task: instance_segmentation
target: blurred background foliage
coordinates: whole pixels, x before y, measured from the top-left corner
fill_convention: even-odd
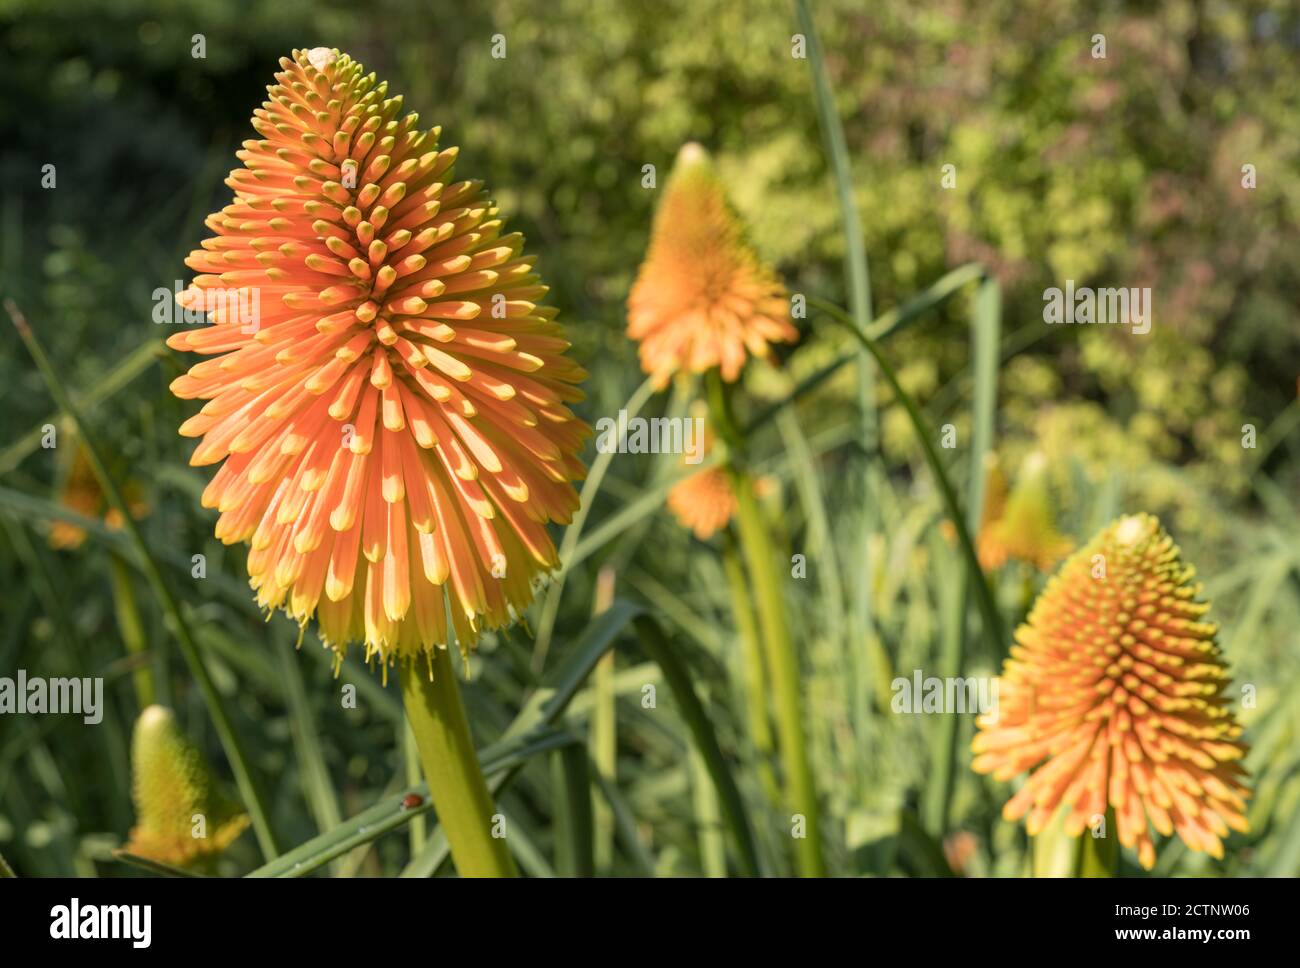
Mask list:
[[[218,545],[177,427],[190,410],[165,390],[186,362],[149,346],[167,334],[151,321],[155,290],[181,279],[206,215],[229,200],[223,180],[279,58],[295,47],[336,46],[351,52],[462,151],[458,173],[485,180],[534,253],[590,378],[587,417],[616,414],[643,379],[624,331],[623,303],[645,246],[657,193],[642,186],[642,166],[655,164],[660,184],[683,141],[710,147],[758,248],[795,290],[844,302],[844,238],[805,61],[791,56],[794,13],[785,1],[632,3],[601,0],[243,4],[229,0],[1,0],[0,288],[23,306],[72,391],[87,399],[95,434],[202,629],[202,646],[270,785],[283,846],[297,843],[406,783],[394,693],[349,665],[342,677],[364,689],[358,709],[341,709],[326,658],[311,637],[291,662],[296,630],[280,616],[265,624],[246,600],[241,550]],[[877,312],[899,305],[954,267],[978,261],[1002,284],[1004,340],[995,445],[1011,475],[1030,451],[1046,454],[1061,528],[1078,544],[1119,511],[1159,513],[1207,581],[1233,670],[1259,689],[1257,708],[1244,710],[1258,779],[1251,836],[1235,839],[1223,864],[1167,846],[1158,872],[1300,872],[1300,516],[1297,512],[1300,255],[1300,11],[1287,0],[1167,0],[1130,3],[822,0],[814,10],[851,157]],[[1024,831],[997,819],[1006,788],[969,774],[963,722],[951,816],[942,830],[911,830],[928,771],[933,722],[888,714],[889,675],[933,666],[944,604],[961,571],[938,525],[942,511],[903,414],[882,388],[883,528],[865,550],[837,538],[857,531],[854,371],[850,365],[750,441],[773,481],[765,500],[788,551],[808,554],[810,576],[789,589],[807,669],[809,725],[836,873],[935,873],[935,845],[958,873],[1019,873],[1025,861]],[[71,723],[0,718],[0,851],[26,873],[122,873],[106,856],[132,826],[127,758],[137,703],[130,672],[145,661],[193,737],[217,750],[202,707],[169,649],[161,617],[98,509],[62,497],[76,480],[75,439],[63,423],[57,449],[33,446],[54,406],[11,330],[1,360],[0,673],[107,674],[110,711],[89,736]],[[717,544],[698,543],[665,514],[626,515],[672,468],[631,454],[616,458],[585,528],[610,536],[566,579],[552,655],[590,619],[599,565],[614,575],[619,595],[651,606],[683,637],[727,750],[747,763],[739,668]],[[654,673],[630,643],[619,651],[618,779],[656,871],[717,873],[716,824],[680,722],[644,713],[638,689]],[[890,340],[887,350],[932,421],[970,433],[969,291]],[[1044,327],[1042,289],[1065,282],[1152,288],[1155,324],[1140,338],[1114,327]],[[480,741],[494,739],[535,681],[529,638],[522,629],[486,642],[469,695]],[[557,824],[552,773],[535,763],[502,800],[545,870]],[[852,348],[842,333],[805,326],[806,338],[776,368],[750,371],[752,410]],[[868,655],[838,619],[866,554],[880,649]],[[748,768],[737,768],[771,869],[783,870],[782,823]],[[407,861],[405,838],[388,836],[334,872],[395,873]],[[1043,576],[1012,564],[996,576],[1008,620],[1018,619]],[[314,722],[326,779],[304,768],[296,728]],[[84,515],[85,542],[49,541],[71,510]],[[247,836],[228,859],[231,873],[257,864]],[[605,871],[641,870],[626,851],[612,851]],[[692,393],[682,386],[649,410],[686,406]],[[303,676],[305,707],[286,696],[287,675]],[[188,579],[191,554],[208,556],[205,582]],[[975,649],[972,671],[993,671],[996,652]],[[56,165],[57,188],[41,189],[43,164]],[[956,187],[941,189],[942,166],[955,165]],[[506,37],[506,59],[490,56],[496,33]],[[1256,167],[1257,188],[1242,188],[1245,164]],[[205,35],[205,58],[192,57],[193,34]]]

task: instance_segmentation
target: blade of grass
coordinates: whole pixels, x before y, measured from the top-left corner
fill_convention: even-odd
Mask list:
[[[73,420],[82,439],[90,465],[105,496],[121,516],[124,528],[136,550],[147,579],[163,610],[167,623],[200,690],[236,779],[239,790],[250,815],[259,845],[265,858],[273,859],[278,852],[264,801],[239,737],[234,728],[222,698],[208,673],[191,630],[160,568],[112,477],[108,474],[105,461],[93,436],[23,315],[11,299],[5,299],[5,307],[13,324],[37,365],[56,404]]]
[[[818,470],[806,439],[793,413],[787,410],[778,417],[778,428],[794,474],[795,481],[808,521],[807,555],[818,563],[817,580],[828,625],[828,634],[837,648],[842,644],[846,612],[838,560],[831,537],[830,519]]]
[[[972,433],[968,464],[966,523],[971,534],[978,534],[983,510],[985,482],[984,460],[992,445],[996,405],[1001,322],[1000,289],[996,280],[989,278],[982,282],[976,294],[972,328],[974,387]],[[930,744],[931,766],[925,800],[924,820],[927,829],[940,840],[947,832],[955,766],[955,753],[960,719],[956,716],[937,717]],[[973,580],[980,580],[967,567],[955,598],[953,613],[944,622],[944,651],[940,659],[940,677],[949,681],[964,674],[969,594]]]
[[[800,29],[805,35],[809,66],[812,73],[816,106],[828,157],[834,176],[845,243],[845,270],[848,283],[850,310],[859,330],[865,332],[871,321],[872,313],[871,283],[864,236],[853,192],[851,164],[843,129],[836,107],[828,73],[808,0],[794,0]],[[864,447],[869,454],[874,450],[876,439],[874,400],[874,371],[871,358],[864,352],[859,357],[859,393]]]
[[[703,875],[709,878],[722,878],[727,876],[725,845],[717,792],[704,762],[697,749],[691,747],[688,756],[693,812]]]
[[[527,823],[516,814],[501,808],[510,849],[521,871],[531,878],[554,878],[557,874],[546,859]]]
[[[761,642],[742,561],[732,535],[729,530],[724,536],[723,564],[731,599],[733,615],[740,644],[740,663],[743,675],[743,689],[749,736],[752,745],[760,785],[773,806],[781,803],[780,789],[773,765],[776,750],[768,710],[769,692]]]
[[[816,298],[809,298],[809,304],[822,310],[833,320],[853,333],[860,343],[869,349],[899,402],[904,408],[937,483],[948,515],[957,533],[959,543],[974,582],[985,634],[998,652],[1006,649],[1006,636],[1003,623],[987,579],[979,565],[972,538],[949,477],[935,449],[932,432],[926,426],[915,401],[903,390],[892,367],[872,340],[856,330],[852,319],[838,306]]]
[[[89,390],[72,396],[73,401],[80,406],[93,407],[107,400],[152,366],[166,351],[162,340],[150,340],[132,351],[115,365]],[[17,467],[26,456],[38,448],[43,434],[43,426],[55,419],[53,415],[0,451],[0,476]]]
[[[612,785],[615,781],[617,770],[617,724],[616,655],[611,650],[601,657],[593,673],[592,704],[588,741],[593,763],[593,776],[602,777]],[[593,806],[594,863],[597,872],[606,873],[612,868],[615,831],[615,819],[607,803],[597,800]],[[598,573],[592,615],[598,615],[607,610],[614,600],[616,582],[614,569],[606,564]]]
[[[982,277],[984,270],[979,263],[970,263],[950,271],[908,301],[881,314],[867,328],[867,336],[879,340],[904,329],[931,310],[943,304],[963,286]],[[834,360],[800,382],[783,398],[763,408],[742,427],[742,434],[748,436],[771,421],[777,414],[819,386],[846,365],[859,358],[860,351],[855,350]]]
[[[806,40],[808,65],[812,76],[815,101],[826,152],[834,177],[845,246],[845,264],[849,310],[859,332],[867,333],[873,316],[870,274],[863,230],[854,195],[850,156],[811,8],[807,0],[795,0],[796,18]],[[872,610],[873,565],[869,551],[873,536],[879,531],[878,504],[871,492],[872,481],[868,468],[864,465],[858,479],[859,530],[855,544],[855,588],[852,597],[855,636],[862,641],[876,640],[875,620]],[[861,448],[868,462],[877,450],[879,433],[876,409],[876,367],[870,354],[860,347],[857,352],[858,400],[861,424]]]
[[[139,663],[133,673],[133,682],[139,707],[141,711],[156,702],[152,667],[147,657],[148,649],[130,571],[127,565],[119,555],[109,552],[114,610],[122,640],[128,654],[134,657]]]
[[[561,748],[554,754],[558,782],[554,784],[557,790],[557,808],[553,817],[556,833],[558,861],[557,868],[564,877],[588,877],[595,876],[591,784],[588,766],[588,755],[584,746],[576,740]]]
[[[633,622],[644,650],[660,667],[720,798],[722,811],[735,843],[740,870],[745,876],[757,876],[760,872],[758,854],[744,803],[710,721],[694,690],[687,670],[676,651],[655,620],[645,615],[638,615]]]
[[[615,785],[597,770],[592,769],[593,782],[602,795],[612,815],[619,842],[623,844],[626,851],[640,875],[651,876],[655,866],[653,858],[643,843],[638,832],[635,818],[630,807]]]
[[[122,850],[113,850],[112,857],[116,860],[128,865],[158,876],[181,878],[200,878],[202,875]]]
[[[409,724],[403,721],[399,728],[399,736],[404,755],[404,767],[407,786],[415,786],[421,782],[422,775],[418,749]],[[418,816],[411,821],[409,833],[410,852],[412,856],[418,855],[424,848],[427,841],[427,824],[425,816]]]
[[[688,471],[676,474],[654,486],[646,489],[641,497],[627,505],[604,521],[602,525],[577,543],[568,559],[564,559],[557,574],[565,574],[605,544],[663,506],[668,493],[676,483],[694,474],[703,472],[719,464],[719,456],[715,454],[707,457]]]
[[[554,577],[547,589],[534,639],[534,655],[532,665],[534,675],[541,676],[551,640],[567,573],[567,565],[577,546],[588,515],[617,449],[605,453],[598,453],[592,463],[580,493],[579,507],[562,537],[558,555],[563,567]],[[629,419],[635,417],[654,393],[652,380],[647,378],[630,397],[624,407]]]
[[[297,651],[285,636],[273,633],[283,686],[288,706],[288,715],[292,740],[299,766],[299,772],[303,793],[319,832],[331,829],[342,821],[339,805],[329,774],[308,700],[297,658]]]

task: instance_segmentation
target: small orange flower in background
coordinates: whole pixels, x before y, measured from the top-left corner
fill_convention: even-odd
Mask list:
[[[692,531],[699,540],[706,540],[728,524],[736,508],[736,500],[729,475],[723,467],[711,467],[693,473],[674,484],[667,496],[667,507],[682,526]],[[697,454],[702,460],[714,451],[713,436],[705,420],[707,409],[701,401],[691,407],[691,420],[703,429],[703,441]],[[683,467],[692,468],[691,464],[683,456]]]
[[[1246,831],[1242,730],[1223,695],[1230,678],[1215,640],[1216,625],[1202,621],[1210,606],[1196,600],[1201,590],[1172,540],[1152,515],[1140,514],[1119,519],[1071,557],[1049,581],[1021,628],[1000,680],[998,708],[977,720],[973,768],[1003,781],[1033,769],[1023,786],[1005,805],[1002,816],[1011,821],[1026,816],[1030,835],[1039,834],[1061,807],[1067,811],[1065,831],[1074,837],[1113,807],[1119,841],[1136,851],[1144,869],[1154,866],[1155,852],[1147,822],[1166,837],[1176,832],[1189,848],[1221,858],[1229,830]]]
[[[697,472],[675,484],[669,492],[667,500],[668,507],[682,526],[692,531],[699,540],[706,540],[727,524],[736,508],[736,501],[731,482],[726,471],[716,467]]]
[[[978,540],[978,553],[981,566],[987,569],[1000,568],[1010,559],[1023,561],[1046,573],[1071,550],[1072,542],[1055,529],[1048,484],[1046,457],[1039,452],[1033,452],[1025,459],[1008,497],[1006,490],[1006,482],[996,464],[991,464],[987,479],[983,522]]]
[[[61,505],[87,518],[102,518],[106,526],[113,530],[120,530],[124,523],[118,510],[110,506],[98,483],[84,448],[74,444],[72,463],[57,499]],[[48,542],[51,547],[60,550],[74,550],[84,543],[87,534],[83,528],[69,521],[53,521],[49,527]],[[143,499],[139,485],[134,480],[126,480],[121,487],[122,495],[132,516],[137,519],[145,517],[149,512],[148,504]]]
[[[706,540],[728,525],[737,508],[737,503],[732,477],[723,467],[713,467],[695,473],[676,483],[670,490],[667,500],[668,507],[681,525],[693,532],[698,539]],[[754,497],[764,500],[779,493],[779,486],[774,476],[764,475],[753,482]]]
[[[701,373],[719,366],[723,380],[735,381],[748,355],[767,357],[771,342],[794,342],[799,335],[789,320],[789,305],[784,289],[774,273],[762,264],[744,237],[742,223],[729,204],[706,150],[694,142],[681,148],[656,213],[648,251],[628,298],[628,337],[639,342],[642,368],[662,387],[678,371]]]
[[[532,602],[535,579],[559,564],[546,524],[569,521],[579,501],[571,482],[586,474],[578,455],[589,428],[570,411],[586,373],[564,354],[569,346],[552,310],[536,303],[545,293],[518,233],[503,234],[503,221],[479,182],[452,180],[457,148],[437,149],[438,129],[424,130],[349,56],[319,48],[288,57],[252,123],[259,137],[246,142],[228,182],[236,198],[206,222],[213,233],[186,261],[199,274],[178,301],[188,308],[210,309],[213,325],[179,332],[167,341],[172,348],[213,356],[171,384],[177,397],[208,401],[180,432],[203,439],[190,464],[222,464],[203,495],[203,505],[221,511],[215,533],[224,543],[248,542],[248,569],[260,606],[283,609],[303,626],[316,614],[324,640],[342,652],[348,642],[365,641],[367,658],[410,657],[449,642],[448,612],[461,649],[471,646],[482,629],[502,626]]]

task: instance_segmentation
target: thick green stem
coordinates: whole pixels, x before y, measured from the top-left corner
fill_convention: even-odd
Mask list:
[[[742,561],[731,537],[727,534],[723,554],[723,564],[730,591],[733,614],[741,644],[741,660],[745,689],[746,710],[751,742],[754,748],[760,783],[772,804],[779,804],[781,797],[772,763],[775,747],[768,714],[768,687],[761,642]]]
[[[775,552],[753,491],[752,479],[744,472],[732,468],[731,479],[737,502],[737,517],[742,547],[755,594],[776,706],[778,732],[792,825],[796,832],[796,850],[799,872],[804,876],[824,876],[818,805],[807,750],[798,659],[790,633],[781,584],[777,576]]]
[[[504,838],[493,835],[495,809],[477,758],[448,648],[433,649],[430,673],[417,662],[403,669],[400,676],[404,706],[419,750],[437,819],[448,840],[454,864],[462,877],[514,877],[517,872]]]
[[[1105,815],[1104,826],[1100,832],[1102,836],[1095,836],[1091,830],[1085,830],[1081,836],[1081,840],[1078,876],[1085,878],[1115,878],[1118,867],[1118,840],[1115,826],[1116,820],[1113,808],[1108,808]]]
[[[1104,824],[1096,837],[1091,829],[1085,829],[1080,836],[1069,836],[1065,830],[1065,821],[1070,811],[1062,807],[1039,834],[1032,838],[1033,876],[1041,878],[1107,878],[1116,876],[1118,861],[1118,843],[1115,832],[1115,819],[1113,809],[1107,808]]]

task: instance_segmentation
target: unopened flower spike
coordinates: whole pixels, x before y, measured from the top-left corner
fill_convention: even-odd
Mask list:
[[[170,709],[155,704],[144,709],[135,725],[132,742],[133,797],[138,820],[125,849],[130,853],[175,866],[186,866],[215,857],[226,849],[248,826],[249,818],[234,801],[222,794],[202,753],[183,735]]]
[[[1034,452],[1024,459],[1014,485],[1004,501],[987,499],[1002,496],[993,494],[998,489],[1005,495],[1005,484],[999,472],[990,472],[989,493],[986,497],[986,517],[979,538],[979,554],[982,567],[991,569],[1000,567],[1011,559],[1023,561],[1043,572],[1048,571],[1071,550],[1072,542],[1056,530],[1049,491],[1046,457],[1040,452]]]
[[[725,381],[736,381],[748,356],[767,357],[772,342],[794,342],[799,336],[789,319],[789,300],[774,272],[761,262],[747,241],[741,221],[729,203],[706,150],[692,142],[681,149],[656,212],[648,251],[628,299],[628,337],[639,342],[642,367],[661,388],[677,372],[701,373],[718,366]]]
[[[1153,515],[1138,514],[1120,518],[1068,559],[1042,592],[1017,636],[1001,677],[997,709],[979,718],[972,768],[1003,781],[1033,771],[1002,811],[1008,821],[1025,817],[1030,835],[1039,834],[1059,810],[1066,811],[1065,833],[1076,837],[1113,809],[1119,843],[1136,850],[1140,865],[1151,870],[1157,858],[1150,827],[1167,837],[1176,833],[1189,848],[1221,859],[1229,831],[1247,832],[1243,733],[1225,695],[1230,677],[1215,639],[1217,626],[1204,620],[1210,604],[1198,601],[1202,589],[1174,543]]]
[[[212,233],[186,261],[198,274],[178,301],[209,314],[213,323],[170,336],[170,347],[210,356],[171,384],[177,397],[207,401],[180,431],[202,439],[190,463],[221,466],[203,494],[203,504],[220,512],[215,533],[225,544],[248,543],[247,569],[261,607],[283,610],[304,626],[315,616],[324,641],[339,650],[356,641],[384,664],[456,642],[469,649],[482,630],[505,625],[532,602],[537,580],[559,564],[546,524],[569,522],[579,500],[572,483],[586,474],[578,455],[589,428],[570,411],[586,373],[565,354],[569,346],[519,234],[505,231],[503,219],[480,182],[453,179],[457,148],[437,148],[438,129],[427,129],[347,54],[320,48],[286,57],[238,157],[243,163],[227,180],[235,199],[205,222]]]

